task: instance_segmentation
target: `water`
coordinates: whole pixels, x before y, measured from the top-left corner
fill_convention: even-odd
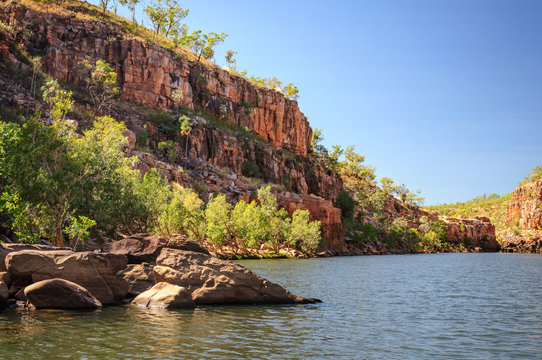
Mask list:
[[[542,256],[509,254],[440,254],[428,255],[373,256],[328,259],[241,261],[243,265],[303,296],[322,298],[324,304],[289,306],[246,306],[204,307],[193,310],[166,311],[119,307],[89,312],[49,311],[0,311],[0,359],[158,359],[162,358],[189,359],[313,359],[318,358],[341,359],[542,359]]]

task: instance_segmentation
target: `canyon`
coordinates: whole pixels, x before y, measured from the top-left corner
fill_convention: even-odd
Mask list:
[[[111,108],[111,115],[128,126],[126,134],[130,140],[130,152],[139,158],[138,168],[143,174],[154,168],[169,181],[197,189],[204,199],[211,192],[224,192],[230,202],[251,199],[258,186],[242,175],[247,164],[256,166],[262,182],[271,184],[281,207],[291,213],[298,209],[310,210],[312,220],[322,222],[323,248],[329,254],[389,253],[390,249],[380,244],[353,244],[346,239],[341,219],[341,210],[333,205],[344,187],[341,177],[333,171],[324,167],[311,152],[312,130],[305,115],[301,112],[296,101],[287,99],[279,91],[255,86],[245,79],[211,63],[197,61],[185,53],[154,44],[132,35],[117,23],[99,18],[83,5],[67,5],[62,14],[45,12],[40,7],[24,5],[16,1],[5,0],[0,3],[0,20],[12,27],[13,32],[0,31],[0,58],[19,73],[31,74],[31,68],[25,61],[18,48],[33,57],[39,56],[39,63],[43,71],[71,86],[75,92],[85,87],[85,80],[76,69],[83,60],[93,63],[101,59],[111,64],[118,77],[121,100],[118,107]],[[496,240],[494,227],[487,218],[467,219],[441,219],[446,226],[449,243],[463,245],[468,251],[498,251],[500,247]],[[167,159],[156,152],[159,143],[168,139],[164,126],[152,112],[173,113],[181,109],[192,121],[192,132],[174,141],[175,159]],[[7,79],[3,80],[5,91],[3,106],[34,109],[38,104],[47,109],[27,91]],[[425,212],[416,206],[406,206],[391,196],[386,202],[386,216],[391,219],[399,216],[413,219],[412,226],[423,216],[438,220],[438,215]],[[83,110],[85,101],[80,94],[76,99]],[[82,116],[74,121],[85,127],[85,120]],[[173,100],[175,91],[182,93],[182,99]]]

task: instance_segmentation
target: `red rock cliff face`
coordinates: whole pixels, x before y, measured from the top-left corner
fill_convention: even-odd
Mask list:
[[[15,2],[7,2],[0,10],[0,19],[27,29],[31,35],[26,41],[26,48],[31,54],[42,55],[42,64],[45,70],[55,77],[68,82],[77,82],[77,76],[74,70],[79,62],[85,59],[91,62],[102,59],[112,64],[119,75],[122,98],[156,108],[164,109],[174,105],[171,95],[175,89],[182,90],[184,95],[182,102],[184,107],[204,110],[232,124],[246,127],[275,146],[304,156],[309,148],[312,131],[305,116],[299,109],[296,101],[289,100],[276,91],[255,87],[241,77],[231,75],[218,67],[206,67],[164,48],[122,35],[121,30],[98,20],[78,20],[74,13],[64,17],[56,15],[54,21],[48,21],[45,14],[25,7]]]
[[[516,188],[512,194],[512,197],[507,208],[507,221],[510,226],[518,226],[524,229],[542,229],[542,180],[540,180],[535,182]]]
[[[465,219],[445,218],[443,221],[447,228],[446,234],[449,242],[454,245],[462,245],[468,249],[481,251],[492,252],[499,251],[500,246],[496,239],[495,227],[487,217],[477,217],[473,219]]]
[[[344,249],[345,245],[345,235],[341,220],[341,210],[333,206],[332,202],[318,197],[308,196],[301,196],[287,192],[277,194],[277,198],[279,206],[287,210],[290,215],[297,210],[309,210],[311,216],[311,220],[317,220],[321,222],[322,226],[322,237],[325,243],[324,247],[335,251]]]
[[[440,218],[437,213],[431,213],[424,210],[417,206],[408,204],[403,204],[393,197],[389,197],[384,204],[384,211],[385,216],[391,219],[399,217],[403,217],[408,221],[410,226],[418,228],[419,224],[419,219],[424,216],[431,220],[440,220],[446,228],[446,234],[448,242],[453,245],[463,245],[467,250],[476,251],[492,252],[499,251],[500,246],[496,238],[495,227],[487,217],[476,217],[472,219]]]

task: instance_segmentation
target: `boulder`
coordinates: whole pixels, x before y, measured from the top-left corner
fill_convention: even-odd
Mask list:
[[[30,250],[21,250],[8,253],[4,261],[5,266],[9,273],[11,275],[15,277],[23,277],[30,276],[35,273],[44,269],[48,269],[52,267],[56,267],[55,259],[73,255],[74,253],[69,250],[46,251],[29,249]]]
[[[10,284],[11,280],[9,273],[5,272],[0,272],[0,281],[2,281],[7,284]]]
[[[17,251],[26,250],[52,251],[57,251],[61,250],[68,251],[72,250],[69,248],[60,248],[51,246],[43,245],[26,244],[16,243],[11,244],[0,244],[0,271],[6,271],[5,262],[5,258],[9,253]]]
[[[9,297],[9,294],[8,287],[5,282],[4,282],[0,280],[0,306],[4,306],[6,303]]]
[[[128,296],[136,296],[143,292],[147,290],[156,284],[154,278],[154,273],[153,271],[154,265],[147,263],[143,263],[139,264],[129,264],[125,269],[120,271],[117,275],[127,281],[129,285]]]
[[[167,240],[161,237],[145,233],[130,236],[118,241],[111,242],[106,244],[102,247],[102,251],[108,253],[126,255],[129,263],[154,262],[160,251],[167,244]]]
[[[196,304],[238,304],[261,303],[271,304],[280,303],[307,303],[320,302],[315,299],[306,299],[295,295],[280,286],[257,275],[243,266],[216,258],[206,254],[174,249],[164,248],[157,259],[157,265],[154,269],[156,282],[166,282],[186,288]]]
[[[151,288],[137,296],[131,303],[142,307],[171,309],[178,308],[192,308],[196,306],[189,292],[183,287],[163,282],[159,282]]]
[[[7,254],[5,262],[10,275],[20,277],[30,277],[33,283],[54,278],[59,278],[71,281],[84,287],[103,304],[112,304],[124,298],[128,292],[129,285],[124,279],[116,277],[116,273],[127,266],[127,256],[116,254],[106,254],[85,252],[77,253],[68,253],[60,251],[47,251],[24,250]]]
[[[168,248],[188,251],[197,252],[205,254],[210,255],[209,251],[204,247],[198,243],[183,235],[175,235],[169,239],[166,246]]]
[[[47,308],[50,309],[83,309],[87,308],[94,309],[103,306],[87,289],[75,283],[62,279],[55,278],[41,281],[26,287],[24,293],[30,303],[39,309]]]

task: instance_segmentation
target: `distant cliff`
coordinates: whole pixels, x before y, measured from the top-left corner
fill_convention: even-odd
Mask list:
[[[502,244],[503,250],[507,252],[519,252],[542,253],[542,180],[529,183],[519,187],[514,190],[510,201],[507,208],[507,222],[511,229],[503,232],[501,235],[503,237]]]

